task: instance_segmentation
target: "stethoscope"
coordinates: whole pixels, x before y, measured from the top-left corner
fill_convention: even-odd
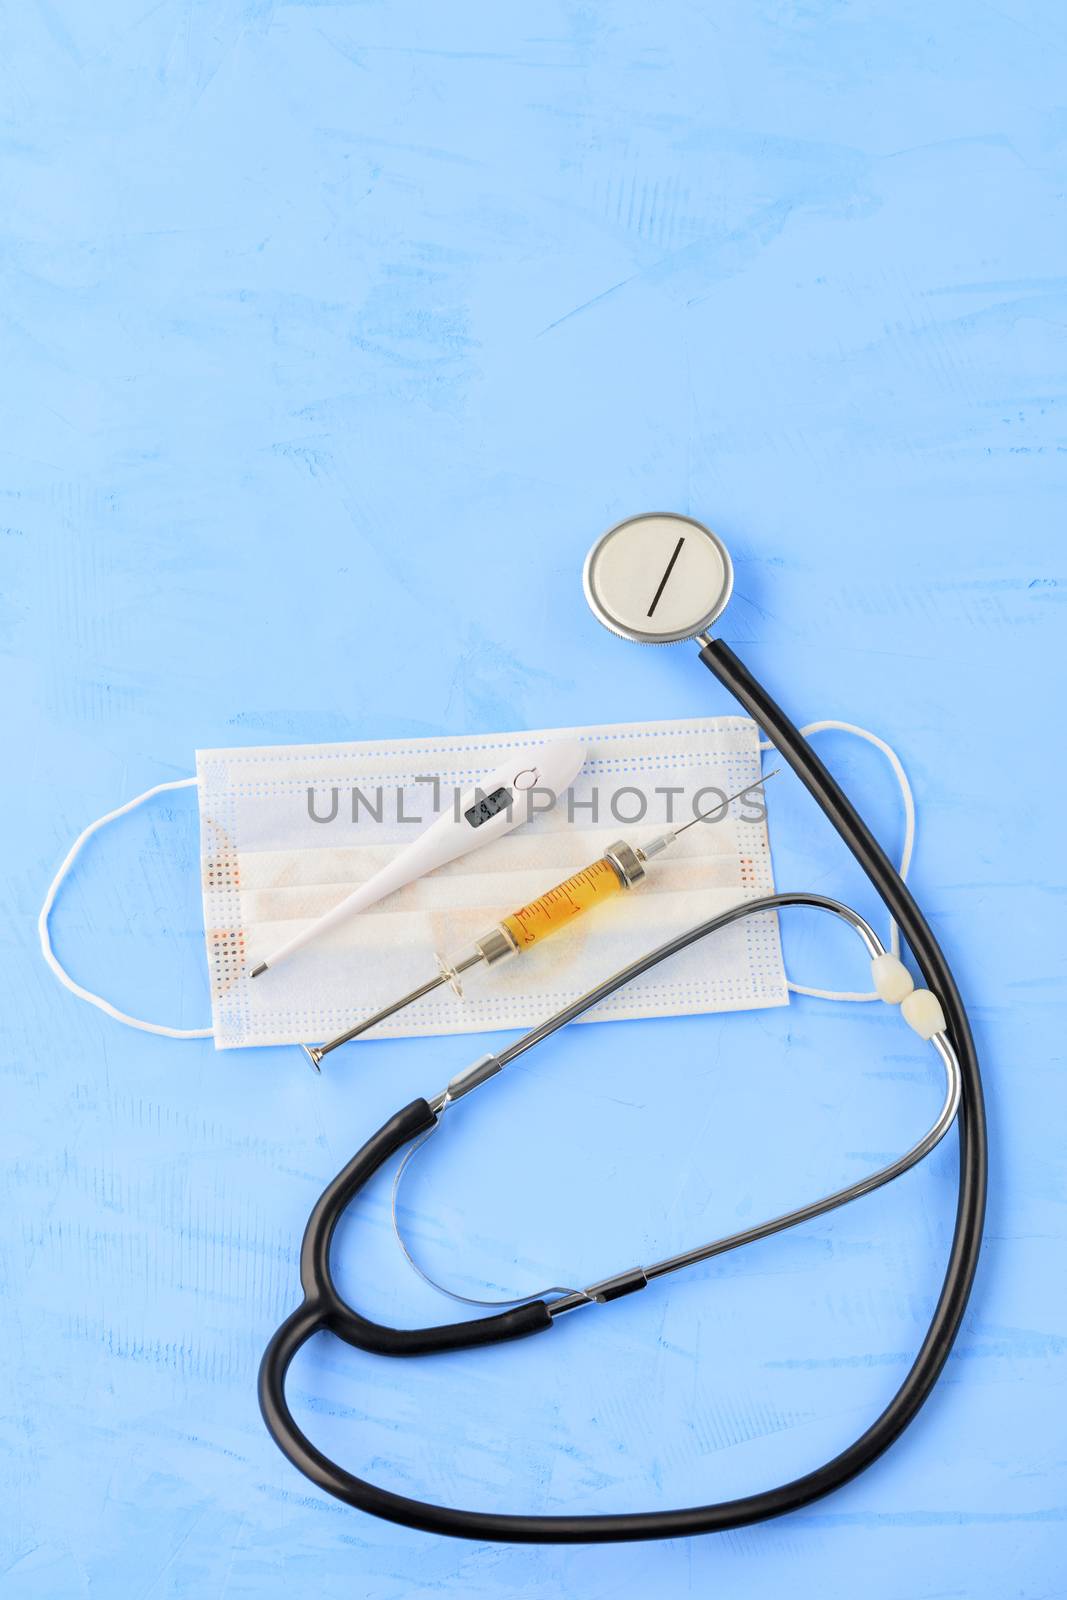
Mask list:
[[[711,531],[686,516],[652,514],[627,520],[606,532],[588,555],[584,579],[587,598],[598,619],[620,636],[645,644],[699,640],[701,661],[735,697],[803,782],[866,872],[910,946],[927,986],[920,989],[860,915],[836,901],[812,894],[784,893],[746,902],[697,925],[625,967],[498,1053],[482,1056],[430,1099],[414,1099],[374,1133],[324,1191],[309,1217],[299,1258],[303,1302],[273,1334],[259,1370],[259,1402],[266,1425],[284,1454],[312,1482],[344,1502],[388,1520],[435,1533],[474,1539],[532,1543],[597,1542],[675,1537],[737,1528],[799,1508],[837,1488],[869,1466],[905,1429],[931,1392],[958,1332],[977,1266],[985,1206],[987,1151],[981,1080],[967,1016],[946,960],[909,890],[842,790],[799,731],[730,649],[708,631],[724,609],[732,590],[732,566],[724,545]],[[581,1289],[560,1291],[475,1319],[411,1330],[378,1325],[355,1310],[338,1292],[331,1272],[330,1247],[341,1216],[367,1182],[395,1153],[432,1133],[450,1108],[499,1074],[512,1061],[652,967],[733,922],[764,912],[800,905],[836,916],[852,929],[870,957],[875,988],[938,1054],[945,1073],[945,1099],[934,1123],[904,1155],[855,1183],[785,1214],[654,1263],[627,1267]],[[383,1355],[417,1356],[492,1344],[549,1330],[566,1314],[638,1292],[663,1277],[807,1221],[887,1183],[924,1159],[959,1117],[960,1176],[954,1237],[942,1290],[917,1358],[891,1401],[860,1437],[825,1465],[785,1484],[740,1499],[673,1510],[580,1516],[485,1513],[421,1502],[363,1480],[326,1457],[297,1426],[285,1396],[285,1378],[293,1358],[312,1335],[325,1329],[357,1348]]]

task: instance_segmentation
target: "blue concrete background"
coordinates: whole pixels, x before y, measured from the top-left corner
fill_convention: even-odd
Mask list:
[[[1067,18],[1058,4],[336,4],[230,0],[27,0],[0,24],[2,658],[5,712],[2,1197],[0,1568],[10,1598],[558,1596],[1048,1597],[1067,1592],[1063,894],[1065,229]],[[802,1515],[727,1537],[625,1549],[510,1549],[442,1542],[367,1519],[312,1491],[266,1438],[253,1397],[259,1351],[296,1296],[295,1247],[311,1200],[362,1137],[410,1094],[436,1090],[486,1039],[367,1043],[315,1082],[289,1050],[233,1053],[131,1033],[60,991],[36,955],[34,917],[54,866],[83,824],[146,786],[191,772],[195,746],[446,733],[731,710],[687,649],[639,652],[591,621],[578,585],[586,545],[619,516],[654,507],[685,510],[713,524],[734,549],[739,587],[723,632],[798,716],[858,719],[898,745],[918,790],[921,833],[914,878],[973,1009],[989,1092],[993,1172],[987,1243],[964,1333],[922,1418],[872,1472]],[[945,1261],[953,1204],[955,1136],[921,1172],[838,1215],[517,1347],[405,1365],[315,1344],[293,1373],[301,1418],[347,1464],[406,1491],[484,1509],[601,1510],[688,1503],[751,1490],[814,1465],[862,1430],[896,1387],[919,1342]],[[780,1012],[575,1029],[468,1107],[412,1184],[411,1218],[430,1258],[469,1283],[606,1272],[851,1178],[913,1137],[938,1099],[934,1065],[889,1016],[802,1000]],[[79,977],[139,1014],[192,1026],[207,1020],[192,793],[158,803],[93,842],[59,906],[57,946]],[[787,777],[770,809],[779,883],[840,893],[880,917],[856,871]],[[372,1312],[433,1321],[440,1307],[394,1260],[380,1186],[342,1237],[342,1277]],[[822,746],[894,849],[899,809],[878,756],[833,735]],[[849,942],[799,919],[785,931],[790,970],[810,982],[863,982]]]

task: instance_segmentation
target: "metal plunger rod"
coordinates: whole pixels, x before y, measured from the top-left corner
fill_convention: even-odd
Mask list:
[[[455,975],[466,971],[483,960],[483,954],[479,951],[457,962],[452,969],[443,970],[432,979],[363,1020],[351,1029],[320,1046],[302,1046],[315,1068],[319,1070],[321,1059],[332,1050],[358,1037],[376,1025],[453,979]]]

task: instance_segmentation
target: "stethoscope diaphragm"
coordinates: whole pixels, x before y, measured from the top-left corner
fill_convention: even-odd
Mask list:
[[[730,556],[721,540],[704,525],[684,515],[669,513],[647,513],[627,519],[607,531],[592,548],[585,563],[583,582],[588,603],[598,619],[612,632],[639,643],[664,644],[693,638],[705,632],[723,611],[732,593],[733,571]]]

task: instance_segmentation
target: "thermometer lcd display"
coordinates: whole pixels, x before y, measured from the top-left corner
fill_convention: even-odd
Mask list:
[[[476,828],[510,806],[512,799],[511,791],[504,786],[477,801],[463,813],[465,818],[472,827]]]

